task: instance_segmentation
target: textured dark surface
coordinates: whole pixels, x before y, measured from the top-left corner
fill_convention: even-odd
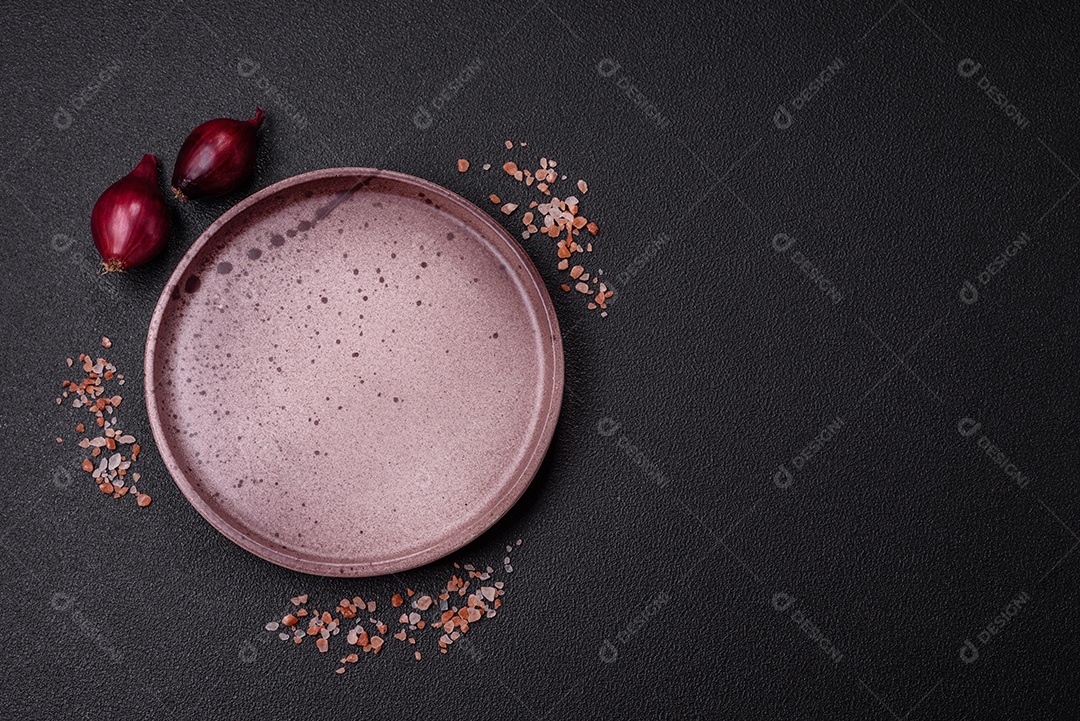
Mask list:
[[[1077,508],[1077,255],[1076,26],[1075,12],[1029,3],[944,7],[926,2],[710,4],[710,9],[564,3],[355,7],[241,6],[172,1],[62,10],[26,3],[4,10],[0,183],[3,227],[2,605],[5,617],[0,712],[7,718],[606,717],[953,719],[1075,719],[1078,711]],[[502,164],[504,138],[521,139],[591,185],[586,211],[603,226],[593,258],[620,290],[608,319],[585,313],[580,298],[560,293],[548,240],[524,242],[553,291],[565,338],[568,393],[551,453],[533,487],[507,518],[458,557],[494,565],[507,542],[522,537],[503,615],[470,633],[471,648],[415,662],[394,644],[337,678],[332,658],[269,640],[260,628],[301,590],[323,603],[348,595],[378,596],[444,579],[449,560],[393,579],[347,582],[306,577],[269,565],[233,546],[198,516],[169,481],[151,443],[140,462],[155,503],[145,510],[103,498],[74,468],[71,411],[53,404],[66,356],[93,350],[103,333],[115,340],[111,359],[139,380],[145,332],[155,299],[176,261],[207,224],[247,192],[303,171],[342,165],[377,165],[429,178],[481,204],[502,178],[454,170],[456,157]],[[99,192],[151,151],[169,168],[187,131],[210,116],[248,117],[258,102],[269,113],[253,182],[233,198],[173,208],[174,232],[166,255],[138,273],[96,281],[87,218]],[[126,428],[150,438],[138,383],[127,385]],[[1021,484],[979,446],[993,443],[1027,480]],[[418,125],[413,118],[446,88],[449,100]],[[830,283],[824,291],[793,262],[804,258]],[[1009,99],[1003,108],[978,87],[984,76]],[[980,283],[979,276],[1009,246],[1017,252]],[[960,656],[967,641],[979,652],[971,664]]]

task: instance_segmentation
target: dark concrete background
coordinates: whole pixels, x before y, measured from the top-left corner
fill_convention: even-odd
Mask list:
[[[9,2],[4,12],[0,180],[3,250],[2,508],[3,716],[7,718],[645,718],[1076,719],[1078,662],[1077,313],[1077,12],[1059,3],[830,3],[582,4],[548,0],[510,4],[236,4],[168,0],[94,8]],[[305,170],[372,164],[429,178],[483,205],[493,178],[455,172],[455,158],[502,163],[504,138],[520,139],[590,183],[589,212],[604,228],[592,256],[620,291],[606,320],[584,312],[579,298],[553,293],[565,337],[568,393],[550,455],[529,493],[504,521],[456,557],[486,564],[501,559],[502,545],[522,536],[504,614],[470,634],[471,648],[417,663],[392,645],[339,678],[331,658],[268,640],[261,628],[292,595],[389,597],[400,580],[329,581],[291,573],[244,553],[210,528],[171,484],[151,442],[139,462],[155,502],[147,510],[105,499],[79,475],[72,480],[71,414],[53,403],[67,356],[94,349],[102,333],[116,342],[110,357],[137,381],[151,308],[178,258],[211,221],[247,193]],[[228,199],[173,208],[174,230],[167,253],[144,270],[99,281],[89,235],[89,212],[99,192],[152,151],[168,172],[186,132],[211,116],[249,117],[257,103],[269,114],[252,183]],[[123,416],[127,429],[150,439],[139,383],[128,384]],[[553,291],[561,281],[546,243],[524,242]],[[450,560],[402,576],[417,587],[444,579]]]

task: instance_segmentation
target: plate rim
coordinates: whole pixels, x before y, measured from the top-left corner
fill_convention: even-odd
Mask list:
[[[228,209],[205,229],[183,255],[165,283],[154,309],[148,329],[144,357],[144,393],[146,409],[157,450],[171,478],[198,513],[220,533],[238,546],[267,561],[292,570],[314,575],[338,577],[367,577],[396,573],[418,567],[442,558],[467,545],[491,528],[516,504],[534,479],[549,449],[560,414],[564,389],[564,363],[562,335],[551,297],[534,263],[510,233],[473,202],[432,181],[396,171],[364,167],[338,167],[305,172],[284,179],[255,192]],[[155,389],[154,365],[160,328],[172,294],[196,257],[226,224],[262,201],[295,186],[322,179],[355,177],[360,182],[377,178],[385,178],[416,187],[460,208],[502,242],[511,255],[520,259],[525,275],[534,285],[541,302],[536,310],[550,332],[551,382],[536,430],[525,440],[533,449],[494,503],[481,514],[459,536],[445,535],[428,547],[401,557],[361,563],[320,561],[281,551],[228,522],[194,487],[180,468],[169,446],[158,410],[159,399]]]

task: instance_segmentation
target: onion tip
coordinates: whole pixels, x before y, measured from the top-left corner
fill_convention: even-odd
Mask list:
[[[265,118],[264,111],[259,107],[257,106],[255,115],[250,121],[255,128],[258,129],[260,128]]]
[[[187,197],[177,186],[172,186],[172,191],[174,195],[179,201],[184,202],[188,201]]]
[[[114,272],[125,272],[124,264],[118,259],[113,259],[108,261],[102,261],[99,270],[99,275],[105,275]]]
[[[157,182],[157,158],[152,154],[144,154],[143,158],[132,172],[131,175],[154,184]]]

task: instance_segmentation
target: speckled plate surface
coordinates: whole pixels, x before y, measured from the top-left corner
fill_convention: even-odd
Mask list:
[[[305,573],[340,576],[380,575],[419,566],[453,552],[486,530],[517,501],[534,476],[550,442],[561,405],[563,370],[561,338],[551,301],[531,261],[511,237],[479,208],[433,183],[394,172],[349,167],[318,171],[287,179],[244,200],[211,225],[186,254],[168,282],[152,317],[145,356],[145,382],[149,417],[158,448],[175,481],[195,508],[224,535],[261,558]]]

